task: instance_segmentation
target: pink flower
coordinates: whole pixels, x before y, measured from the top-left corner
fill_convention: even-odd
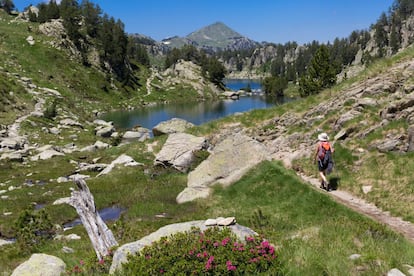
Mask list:
[[[226,263],[227,270],[230,271],[234,271],[236,270],[236,266],[233,265],[231,261],[228,260]]]
[[[258,259],[257,258],[253,258],[249,260],[249,262],[254,263],[258,262]]]
[[[270,245],[268,241],[263,241],[261,244],[262,247],[264,248],[268,248]]]
[[[160,269],[159,273],[160,271],[160,274],[163,274],[165,271],[162,269]]]
[[[219,243],[218,242],[214,242],[213,245],[214,247],[218,247],[219,245]]]
[[[82,260],[80,260],[80,265],[84,265],[86,263]]]
[[[231,238],[226,237],[228,238],[224,238],[221,243],[223,245],[221,246],[225,246],[229,243],[230,239]]]
[[[214,260],[214,256],[210,256],[205,266],[206,271],[207,270],[210,270],[212,268],[212,264]]]
[[[252,242],[256,239],[254,237],[250,236],[245,239],[249,242]]]

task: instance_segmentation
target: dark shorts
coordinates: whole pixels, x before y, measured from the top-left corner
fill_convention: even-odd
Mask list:
[[[325,167],[321,161],[318,161],[318,170],[321,172],[326,170],[328,166],[328,163]]]

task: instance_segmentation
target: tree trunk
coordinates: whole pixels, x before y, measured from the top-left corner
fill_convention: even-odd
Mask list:
[[[80,191],[72,191],[69,204],[75,208],[88,234],[98,258],[100,261],[105,256],[110,255],[110,249],[118,244],[112,233],[100,216],[96,209],[93,196],[90,191],[84,180],[80,178],[76,178],[74,181]]]

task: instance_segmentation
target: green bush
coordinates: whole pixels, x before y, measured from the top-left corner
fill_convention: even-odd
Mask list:
[[[52,238],[55,232],[49,216],[44,209],[38,211],[27,209],[21,213],[19,217],[16,221],[14,225],[16,233],[16,240],[18,245],[22,252],[30,253],[32,252],[45,241]]]
[[[56,108],[57,104],[56,100],[50,101],[46,108],[44,112],[44,117],[51,120],[55,117],[56,117],[57,113],[57,109]]]
[[[229,228],[222,228],[215,227],[207,229],[204,233],[197,228],[194,228],[190,231],[173,235],[168,238],[165,237],[149,246],[145,247],[139,254],[133,256],[129,256],[129,262],[124,264],[122,272],[126,275],[156,275],[160,274],[171,275],[234,275],[255,274],[268,271],[270,269],[277,272],[278,264],[276,253],[274,247],[267,241],[259,237],[247,237],[245,241],[241,242]]]

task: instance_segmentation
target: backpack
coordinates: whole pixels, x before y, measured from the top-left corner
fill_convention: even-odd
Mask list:
[[[332,158],[331,147],[329,143],[327,142],[321,142],[318,148],[318,158],[321,163],[322,163],[323,167],[327,167]]]

